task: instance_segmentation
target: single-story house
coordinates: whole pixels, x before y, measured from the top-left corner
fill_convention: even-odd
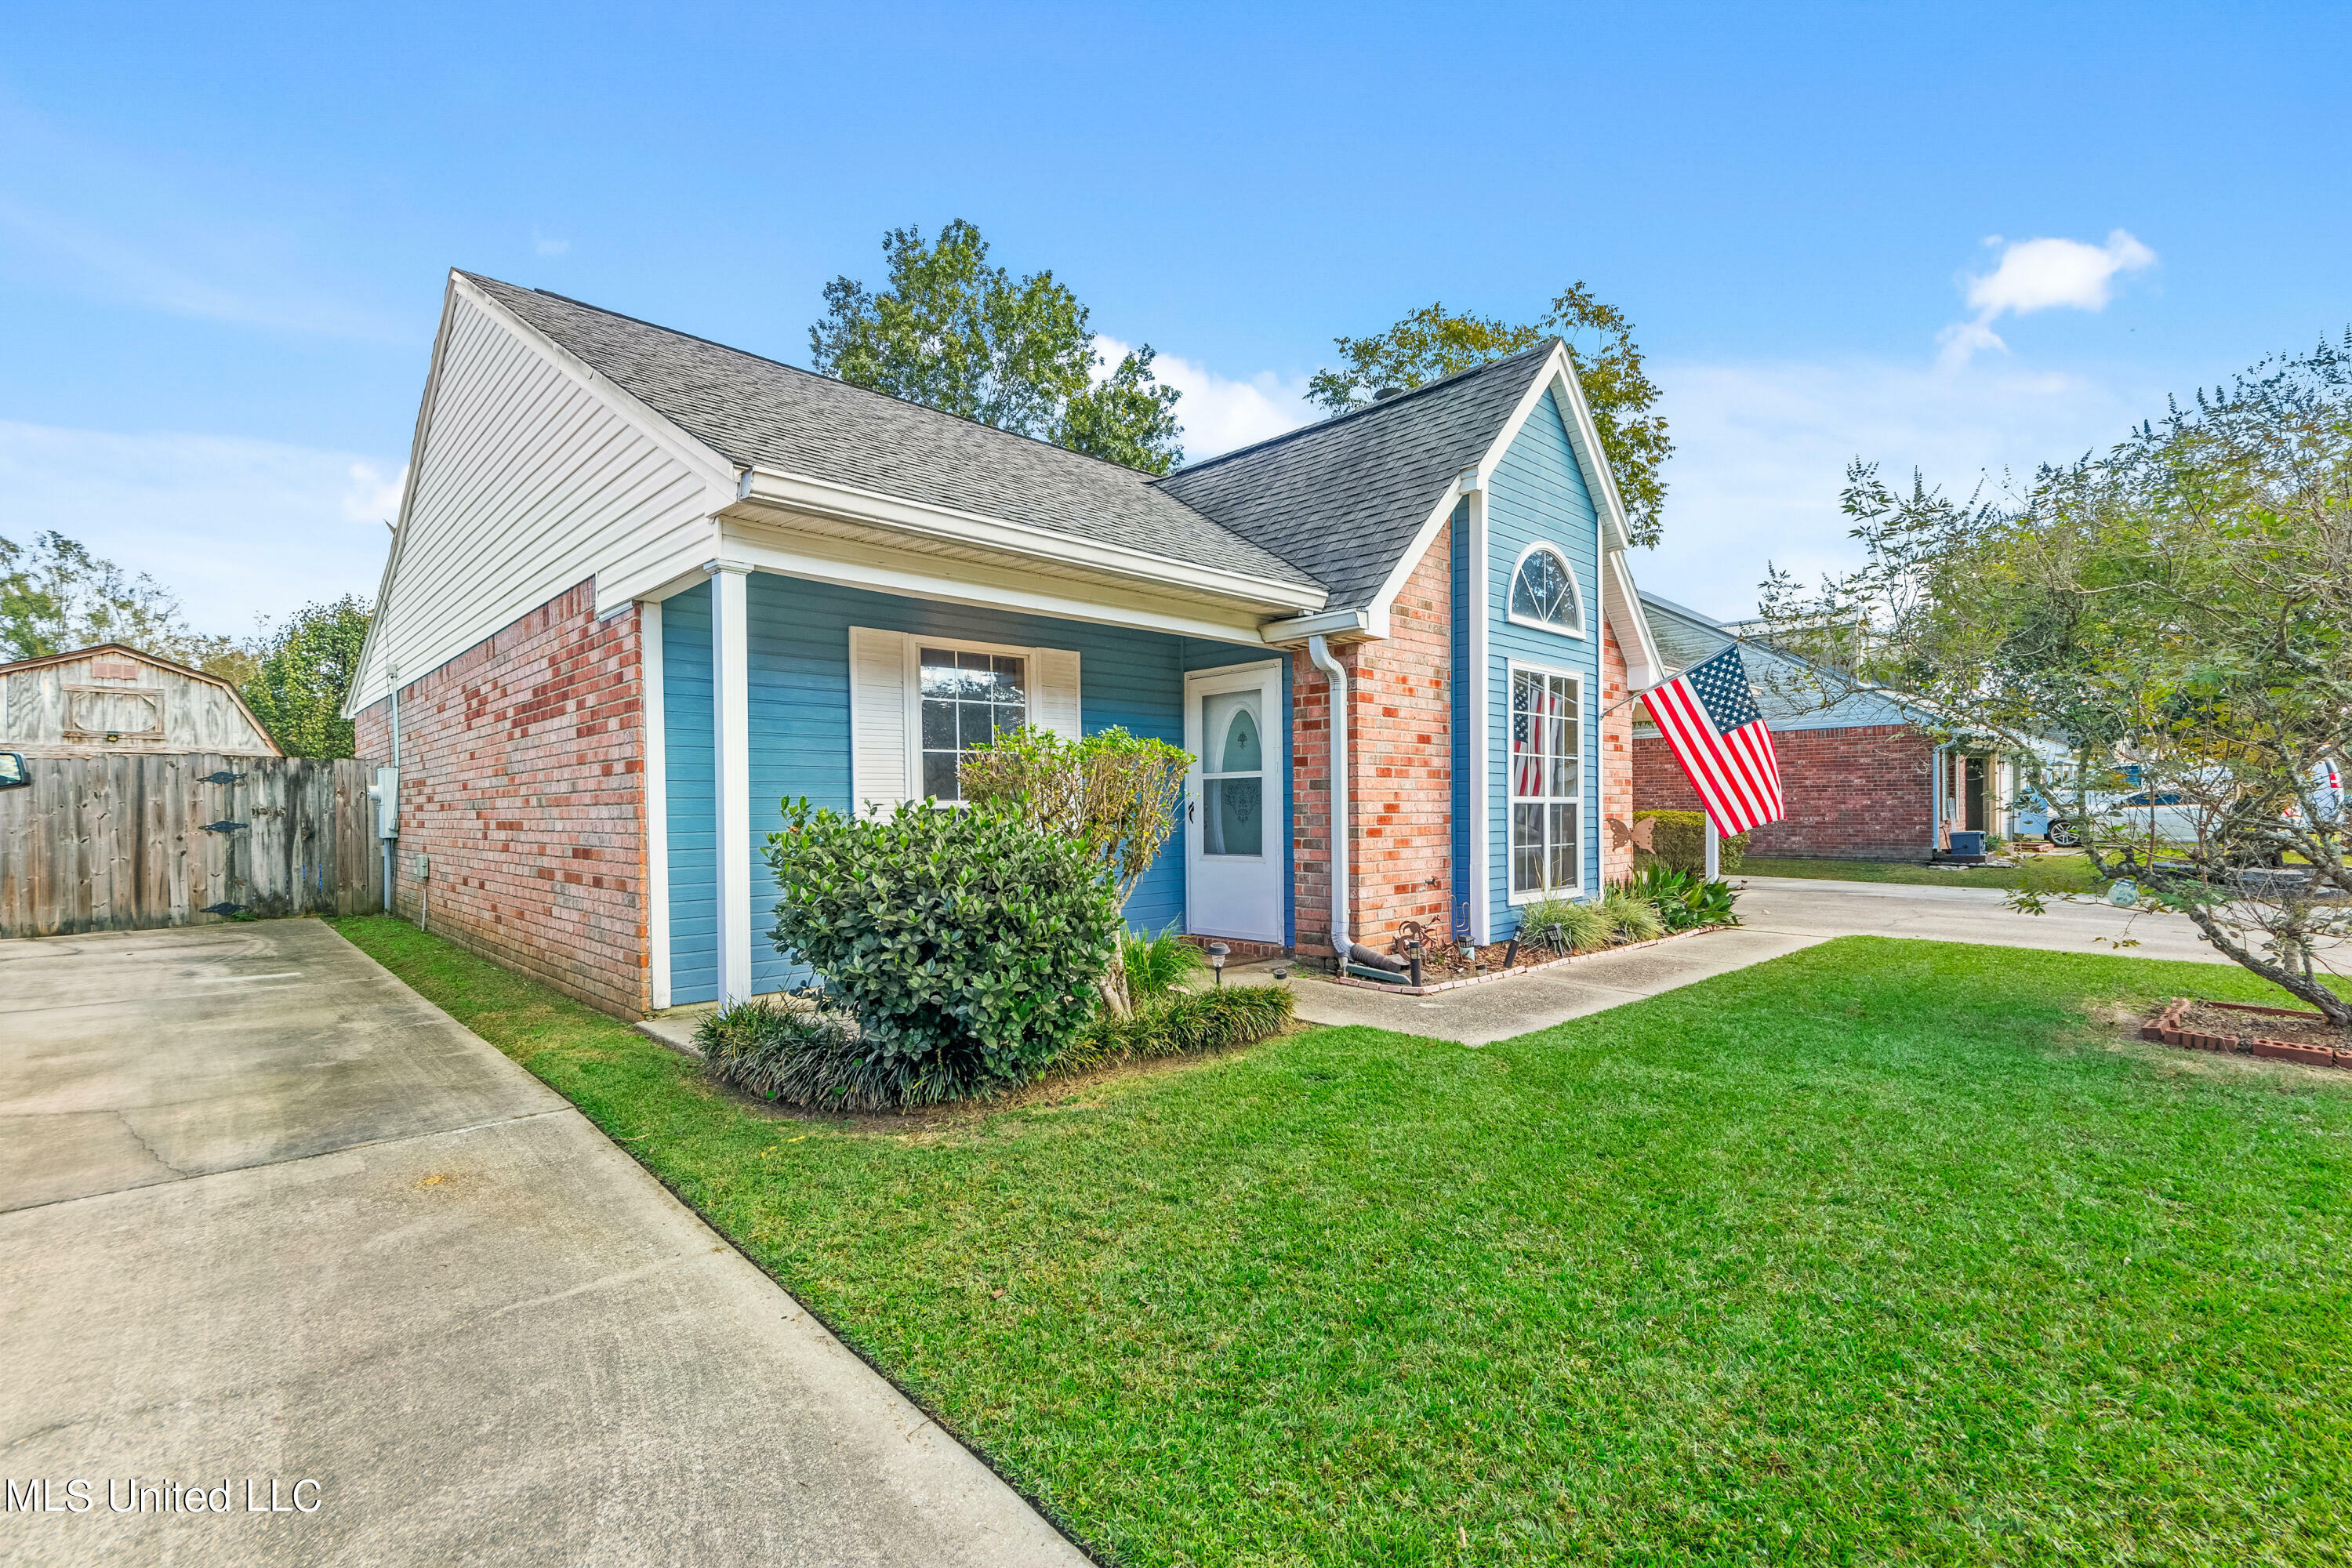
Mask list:
[[[2021,826],[2013,806],[2020,779],[2014,760],[1992,747],[1937,742],[1929,732],[1933,718],[1918,702],[1885,688],[1859,689],[1743,633],[1748,630],[1646,592],[1642,595],[1646,621],[1669,671],[1685,669],[1737,643],[1758,705],[1773,734],[1787,813],[1782,820],[1751,830],[1748,853],[1761,857],[1920,861],[1948,848],[1953,830],[1976,830],[2014,837]],[[1698,799],[1644,709],[1634,721],[1635,801],[1638,809],[1697,810]]]
[[[118,753],[203,753],[278,756],[280,750],[229,680],[118,643],[106,644],[0,664],[0,749],[33,757],[94,757]]]
[[[1117,724],[1195,753],[1184,827],[1128,907],[1132,926],[1223,938],[1244,952],[1327,953],[1340,941],[1386,947],[1403,921],[1498,940],[1531,898],[1591,895],[1630,868],[1633,693],[1659,679],[1660,662],[1626,563],[1623,513],[1569,356],[1558,341],[1159,479],[549,293],[457,271],[450,276],[378,608],[349,704],[364,755],[398,761],[399,907],[429,896],[433,929],[620,1015],[779,990],[798,977],[766,939],[773,891],[761,851],[785,796],[845,810],[954,795],[958,751],[1018,723],[1077,734]]]

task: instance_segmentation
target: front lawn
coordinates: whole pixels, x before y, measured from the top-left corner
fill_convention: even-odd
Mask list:
[[[377,918],[338,921],[341,931],[573,1100],[865,1352],[1109,1559],[1151,1564],[1882,1562],[2345,1563],[2352,1534],[2352,1078],[2140,1046],[2102,1017],[2177,991],[2258,1000],[2258,984],[2221,967],[1856,937],[1484,1050],[1355,1028],[1298,1035],[1232,1056],[886,1132],[772,1117],[711,1091],[684,1058],[403,924]]]
[[[1942,868],[1923,863],[1777,858],[1748,856],[1732,879],[1747,876],[1999,889],[2018,887],[2026,875],[2024,868],[1995,866]],[[2097,884],[2085,856],[2053,855],[2034,858],[2033,868],[2044,887],[2053,890],[2086,890]]]

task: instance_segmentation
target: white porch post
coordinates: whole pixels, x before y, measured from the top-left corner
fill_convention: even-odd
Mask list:
[[[714,710],[713,761],[715,773],[717,937],[720,1001],[729,1004],[749,998],[752,989],[748,708],[747,566],[714,561],[706,566],[712,582],[712,667]]]

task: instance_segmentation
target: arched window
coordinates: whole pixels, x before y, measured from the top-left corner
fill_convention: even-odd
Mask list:
[[[1585,634],[1580,599],[1572,569],[1559,551],[1546,542],[1530,546],[1519,559],[1513,576],[1508,605],[1509,620],[1579,637]]]

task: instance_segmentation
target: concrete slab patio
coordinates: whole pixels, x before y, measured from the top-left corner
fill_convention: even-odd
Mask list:
[[[1293,976],[1301,1019],[1324,1025],[1364,1025],[1478,1046],[1506,1039],[1781,956],[1838,936],[1866,934],[2221,963],[2182,917],[2057,902],[2042,917],[2010,912],[1999,890],[1749,878],[1738,906],[1746,924],[1652,946],[1600,953],[1525,977],[1414,998],[1336,984],[1303,969]],[[2135,938],[2140,945],[2119,950],[2106,945],[2107,939]]]
[[[618,1563],[846,1564],[1080,1564],[1084,1556],[567,1104],[316,921],[276,922],[0,944],[0,1442],[13,1482],[46,1479],[55,1512],[0,1512],[0,1558],[14,1563]],[[210,1488],[229,1510],[110,1511],[132,1479]],[[94,1506],[69,1512],[78,1479]]]

